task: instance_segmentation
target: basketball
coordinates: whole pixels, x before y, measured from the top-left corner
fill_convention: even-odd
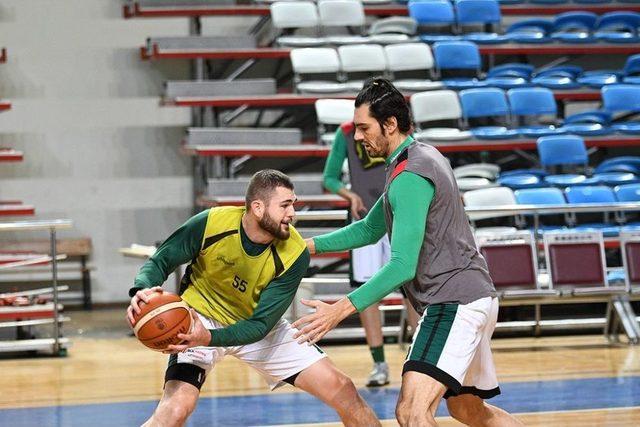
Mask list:
[[[148,304],[141,301],[139,305],[141,310],[139,314],[134,314],[135,323],[134,326],[134,333],[141,343],[150,348],[157,351],[163,351],[170,345],[178,344],[182,341],[176,337],[180,334],[188,333],[191,328],[192,321],[188,305],[177,295],[166,292],[157,292],[150,295],[150,300]]]

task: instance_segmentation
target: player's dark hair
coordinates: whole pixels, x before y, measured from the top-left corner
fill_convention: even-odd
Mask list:
[[[247,210],[249,210],[251,202],[257,200],[261,200],[268,203],[273,193],[277,187],[284,187],[293,191],[294,185],[288,176],[281,172],[273,169],[264,169],[255,173],[252,177],[246,192],[245,203]]]
[[[355,107],[357,108],[364,104],[368,104],[370,114],[380,125],[383,134],[384,136],[384,125],[388,119],[392,116],[396,118],[400,132],[404,134],[408,134],[412,128],[412,118],[409,106],[405,98],[389,80],[381,77],[368,78],[362,89],[358,94],[355,101]]]

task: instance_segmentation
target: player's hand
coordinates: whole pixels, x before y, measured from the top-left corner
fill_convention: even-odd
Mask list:
[[[357,220],[361,219],[362,214],[366,214],[367,209],[361,197],[357,193],[350,192],[348,197],[350,202],[350,211],[353,218]]]
[[[178,334],[177,337],[183,341],[179,344],[175,345],[170,345],[162,352],[166,354],[173,354],[181,352],[192,347],[209,346],[211,339],[211,334],[209,330],[205,328],[205,327],[198,316],[195,310],[191,307],[190,314],[192,318],[192,327],[190,332],[186,334]]]
[[[148,303],[150,300],[150,295],[156,292],[162,293],[163,289],[159,286],[148,288],[139,290],[131,299],[130,304],[127,309],[127,319],[131,328],[133,328],[135,323],[134,317],[134,313],[139,314],[141,310],[139,306],[140,302]]]
[[[305,305],[316,309],[315,313],[304,316],[293,323],[293,327],[300,330],[294,334],[294,338],[300,343],[308,342],[309,345],[315,344],[325,335],[334,328],[345,318],[356,310],[348,298],[344,298],[333,304],[328,304],[318,300],[308,300],[302,299],[301,303]]]

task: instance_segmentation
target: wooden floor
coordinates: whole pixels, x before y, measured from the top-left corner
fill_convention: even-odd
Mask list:
[[[166,356],[146,349],[133,338],[125,336],[126,328],[120,311],[75,316],[86,317],[81,323],[77,320],[71,325],[73,344],[66,358],[39,357],[0,360],[0,369],[3,375],[0,397],[0,425],[2,425],[2,411],[8,409],[158,400],[161,395]],[[507,383],[605,378],[640,377],[640,348],[623,344],[612,346],[600,336],[494,339],[493,346],[496,365],[501,383]],[[518,415],[528,426],[640,426],[640,407],[615,408],[604,406],[582,410],[524,413]],[[260,376],[233,358],[226,358],[208,379],[202,391],[202,397],[261,395],[270,393]],[[358,387],[363,387],[370,365],[368,351],[364,345],[334,346],[323,346],[333,361],[352,378]],[[389,344],[385,348],[392,375],[391,388],[399,388],[401,367],[406,352],[395,344]],[[272,393],[292,394],[296,392],[292,387],[284,387]],[[460,425],[449,418],[440,418],[441,426]],[[396,425],[395,420],[386,420],[383,425]],[[511,398],[526,400],[531,396],[524,395]]]

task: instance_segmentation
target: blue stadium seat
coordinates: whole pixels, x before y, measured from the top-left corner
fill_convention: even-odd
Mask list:
[[[575,3],[580,4],[602,4],[611,3],[614,1],[612,0],[573,0]],[[619,1],[621,0],[617,0]]]
[[[557,136],[548,136],[542,137],[537,140],[537,147],[541,165],[545,167],[553,166],[570,165],[586,166],[588,162],[588,155],[584,141],[581,137],[573,135],[559,135]]]
[[[514,170],[503,171],[500,173],[500,177],[503,177],[519,175],[535,175],[540,178],[544,178],[549,173],[543,169],[516,169]]]
[[[455,18],[453,6],[448,0],[431,0],[429,1],[410,1],[408,5],[409,14],[418,24],[420,32],[420,26],[449,26],[452,30],[455,23]],[[438,41],[442,41],[459,40],[460,38],[451,34],[426,34],[420,33],[420,39],[424,42],[431,43]]]
[[[595,173],[614,172],[629,172],[640,176],[640,156],[619,156],[602,161],[594,170]]]
[[[638,37],[638,28],[640,25],[640,14],[633,12],[610,12],[601,16],[597,24],[595,33],[595,37],[600,40],[613,43],[636,43],[640,40]]]
[[[577,82],[577,78],[583,73],[582,67],[569,65],[567,66],[557,66],[535,73],[531,81],[534,85],[554,89],[566,90],[579,88],[581,84]]]
[[[614,188],[614,192],[616,197],[619,202],[640,202],[640,184],[638,183],[619,185]]]
[[[595,186],[582,186],[570,187],[565,190],[565,196],[570,204],[601,203],[616,203],[617,201],[613,190],[609,187],[601,185]],[[606,223],[589,223],[575,226],[576,230],[586,231],[595,230],[600,230],[605,237],[613,237],[619,235],[620,227]]]
[[[508,123],[510,113],[506,95],[501,89],[491,88],[478,88],[463,90],[459,93],[462,109],[463,117],[468,124],[468,118],[491,117],[501,117]],[[518,131],[501,126],[483,126],[470,129],[475,137],[481,139],[508,139],[518,137]]]
[[[518,190],[514,192],[518,204],[543,205],[565,205],[567,202],[561,189],[550,187],[545,187],[543,188],[537,188]]]
[[[599,136],[611,134],[614,130],[610,127],[611,121],[611,115],[602,111],[594,110],[596,111],[585,111],[571,115],[565,118],[562,128],[566,133],[579,135],[582,136]]]
[[[606,112],[611,113],[631,112],[636,113],[640,112],[640,85],[619,84],[621,85],[611,85],[603,87],[602,92],[603,104],[603,108]],[[633,122],[613,122],[612,128],[620,132],[628,134],[640,134],[640,120]]]
[[[473,70],[476,76],[479,74],[482,64],[480,53],[476,44],[466,41],[444,41],[434,43],[433,47],[433,51],[436,64],[436,69],[439,75],[442,76],[442,71],[453,70],[457,71],[464,70]],[[486,83],[481,81],[476,78],[460,77],[456,78],[442,78],[443,83],[448,87],[452,89],[464,89],[487,86]]]
[[[456,18],[459,28],[468,25],[480,24],[485,25],[500,25],[501,19],[500,4],[495,0],[458,0],[455,2]],[[481,44],[492,44],[508,42],[508,38],[495,32],[488,33],[486,32],[476,32],[472,33],[463,34],[462,39]]]
[[[545,88],[518,88],[516,89],[511,89],[507,92],[513,116],[526,116],[557,115],[557,106],[552,91]],[[517,128],[521,135],[532,137],[536,137],[548,135],[557,135],[565,132],[554,125],[528,125]]]
[[[628,57],[623,70],[623,82],[630,84],[640,84],[640,54],[636,54]]]
[[[595,13],[589,12],[579,11],[577,12],[568,12],[557,15],[553,23],[554,27],[551,36],[554,40],[560,41],[566,43],[591,43],[596,40],[592,33],[595,29],[598,17]]]
[[[634,183],[638,181],[638,176],[633,173],[627,172],[604,172],[600,173],[596,173],[590,178],[594,181],[608,186],[612,186],[624,185]]]
[[[498,178],[497,182],[502,186],[508,187],[514,190],[521,189],[535,188],[547,186],[546,185],[543,180],[538,176],[534,174],[526,174],[517,174],[502,176]]]
[[[553,175],[548,175],[544,178],[544,182],[548,185],[556,187],[564,188],[573,186],[594,184],[584,175],[580,174],[555,174]]]
[[[515,23],[509,26],[506,31],[507,38],[512,41],[518,43],[547,43],[552,41],[549,35],[550,35],[554,27],[551,21],[540,19],[527,19]]]
[[[497,87],[503,89],[508,89],[520,87],[526,87],[531,86],[530,79],[535,67],[531,64],[511,63],[507,63],[492,68],[487,72],[485,81],[489,87]]]

